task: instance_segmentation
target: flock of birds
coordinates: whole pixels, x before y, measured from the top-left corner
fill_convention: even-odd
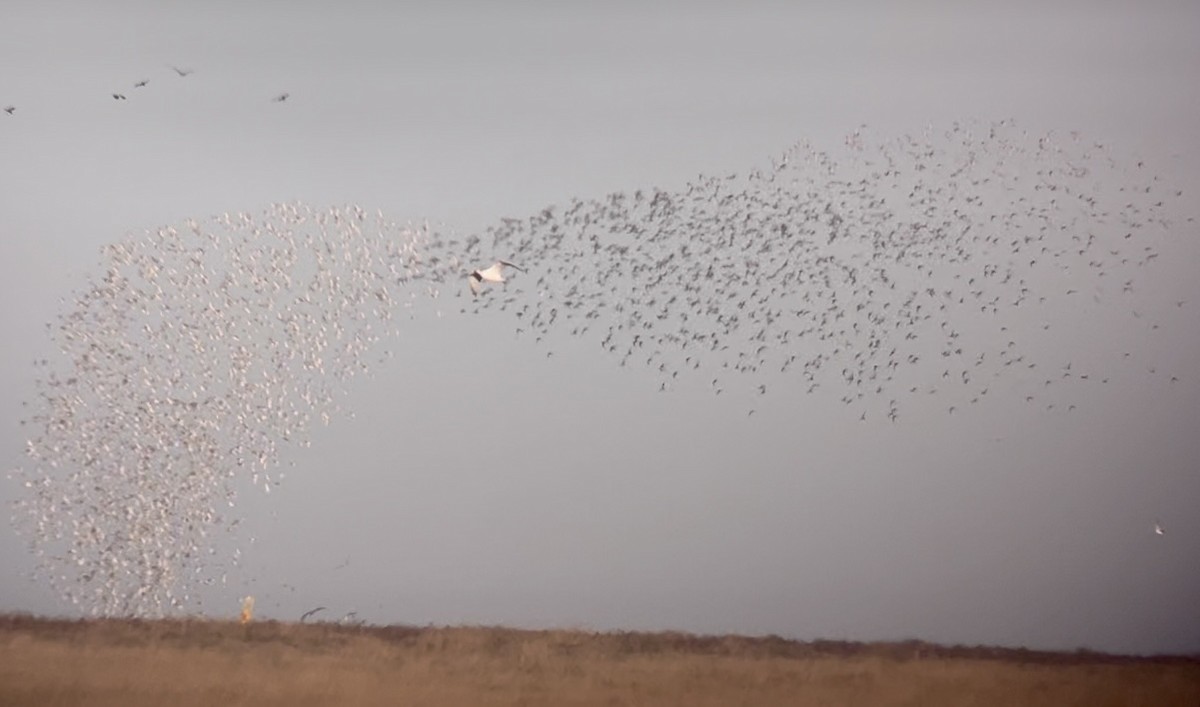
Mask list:
[[[853,410],[846,419],[899,421],[907,406],[933,400],[948,413],[1015,390],[1025,404],[1068,412],[1074,391],[1104,384],[1124,371],[1175,380],[1116,347],[1083,360],[1059,325],[1098,312],[1132,339],[1151,335],[1172,313],[1141,297],[1140,284],[1177,231],[1171,206],[1180,196],[1139,163],[1121,164],[1107,148],[1074,134],[1031,135],[1006,120],[875,141],[864,128],[849,136],[838,158],[799,143],[761,171],[698,179],[679,190],[638,190],[551,206],[527,218],[505,218],[481,233],[461,234],[423,224],[399,224],[357,206],[319,208],[293,203],[158,228],[105,247],[99,273],[51,328],[64,358],[38,360],[39,394],[29,424],[28,466],[13,473],[26,489],[15,516],[40,558],[40,575],[68,600],[96,615],[153,615],[197,608],[202,586],[222,582],[238,561],[236,499],[244,481],[268,491],[278,482],[281,445],[308,445],[308,431],[340,413],[344,384],[379,361],[379,343],[448,296],[459,300],[459,314],[507,317],[517,334],[544,348],[565,336],[590,341],[620,366],[639,366],[657,374],[660,391],[696,384],[718,394],[735,385],[752,399],[774,393],[831,395]]]
[[[167,66],[180,78],[184,78],[194,73],[194,70],[189,68],[182,68],[172,65]],[[149,85],[150,79],[140,79],[132,84],[134,89],[144,88]],[[114,100],[119,101],[127,101],[129,96],[119,91],[115,91],[111,95]],[[273,102],[284,102],[289,98],[290,94],[286,92],[274,96],[271,100]],[[16,105],[8,105],[3,108],[4,112],[13,116],[17,109]]]

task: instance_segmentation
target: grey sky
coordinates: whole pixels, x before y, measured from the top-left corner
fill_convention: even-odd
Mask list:
[[[1121,385],[1082,399],[1073,415],[1031,415],[1014,389],[960,415],[930,414],[862,425],[831,396],[766,397],[748,420],[744,400],[715,398],[700,381],[662,396],[653,371],[621,367],[589,341],[556,340],[554,357],[511,335],[511,322],[477,317],[424,318],[405,326],[392,365],[354,383],[345,403],[357,416],[314,431],[311,449],[283,451],[297,465],[276,493],[243,495],[240,508],[250,545],[241,575],[205,599],[208,611],[235,614],[241,594],[255,593],[260,614],[290,619],[319,604],[375,621],[684,629],[863,639],[901,638],[1127,651],[1200,651],[1200,474],[1197,247],[1191,223],[1149,289],[1189,303],[1140,347],[1138,360],[1181,373],[1172,387],[1126,374]],[[1015,118],[1032,131],[1077,129],[1123,154],[1139,154],[1187,194],[1200,193],[1199,10],[1189,3],[1056,4],[813,5],[770,3],[608,9],[550,4],[382,10],[376,4],[180,6],[7,3],[0,27],[0,103],[17,109],[0,117],[0,239],[3,419],[0,440],[12,466],[23,465],[22,401],[34,399],[32,361],[51,352],[44,326],[98,268],[100,247],[142,229],[297,199],[318,206],[350,202],[466,233],[558,203],[647,187],[680,189],[697,176],[760,169],[799,138],[832,148],[861,123],[893,136],[964,118]],[[67,611],[54,596],[21,578],[33,565],[24,537],[0,531],[0,610]],[[1079,356],[1095,355],[1111,343],[1080,324]],[[480,331],[499,335],[489,346],[477,346]],[[20,494],[4,482],[0,501]],[[181,79],[168,65],[195,69]]]

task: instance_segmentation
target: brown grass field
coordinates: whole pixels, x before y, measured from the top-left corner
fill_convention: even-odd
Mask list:
[[[327,623],[238,622],[207,620],[63,620],[0,614],[0,705],[76,705],[128,707],[367,705],[678,705],[682,706],[787,705],[1006,705],[1195,707],[1200,704],[1200,656],[1141,658],[1084,652],[1058,653],[1011,649],[947,647],[915,641],[895,643],[801,642],[774,637],[701,636],[679,633],[594,633],[576,630],[540,631],[474,627],[440,628],[345,626]]]

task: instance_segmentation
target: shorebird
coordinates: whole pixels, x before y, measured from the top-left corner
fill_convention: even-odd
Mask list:
[[[495,283],[502,283],[506,281],[502,274],[505,267],[511,267],[516,270],[524,272],[522,268],[510,262],[499,260],[485,269],[477,269],[470,273],[469,278],[469,285],[473,295],[478,296],[482,282]]]

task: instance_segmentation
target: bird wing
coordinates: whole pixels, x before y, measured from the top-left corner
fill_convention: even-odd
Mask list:
[[[499,260],[497,264],[503,266],[511,267],[519,271],[524,272],[524,269],[510,262],[502,260]]]
[[[481,280],[492,282],[503,282],[502,265],[498,262],[485,269],[476,270],[474,274]]]
[[[469,286],[473,296],[478,296],[480,289],[480,278],[477,271],[470,274],[468,278],[469,282]]]

